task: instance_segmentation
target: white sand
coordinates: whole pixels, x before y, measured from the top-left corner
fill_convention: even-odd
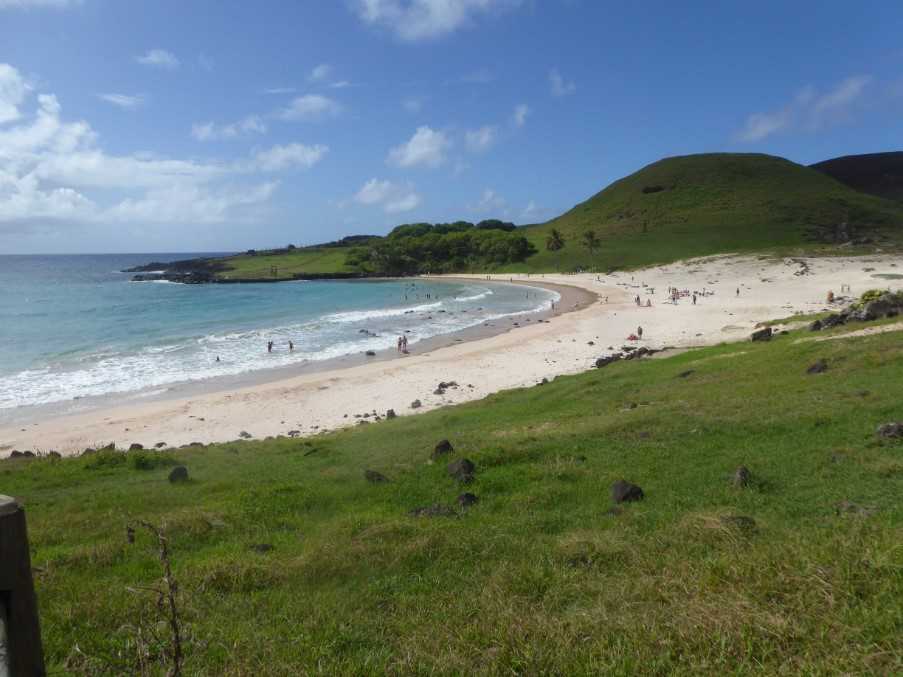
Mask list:
[[[794,275],[802,269],[798,261],[736,257],[714,257],[608,276],[575,275],[513,276],[514,280],[538,281],[584,287],[603,297],[588,308],[554,317],[549,323],[531,323],[499,335],[437,349],[429,353],[289,378],[226,392],[211,392],[190,398],[132,403],[102,410],[54,417],[33,424],[0,426],[0,452],[14,449],[51,450],[70,453],[112,442],[123,448],[134,442],[149,446],[161,441],[173,446],[235,440],[243,430],[258,438],[299,430],[304,436],[357,423],[353,415],[393,408],[399,415],[408,415],[455,403],[478,399],[500,390],[533,385],[542,379],[589,369],[596,358],[627,343],[626,337],[642,325],[644,332],[641,344],[651,348],[699,346],[746,339],[757,322],[829,309],[825,299],[829,289],[840,295],[841,284],[850,284],[853,297],[871,288],[903,289],[903,280],[876,279],[876,273],[903,273],[903,255],[848,258],[806,259],[810,274]],[[692,291],[715,291],[692,305],[689,297],[672,306],[665,291],[669,285]],[[439,382],[454,380],[461,386],[440,396],[432,394]],[[634,295],[653,300],[651,308],[635,306]],[[414,411],[409,406],[417,398],[424,406]],[[842,300],[830,309],[842,308]]]

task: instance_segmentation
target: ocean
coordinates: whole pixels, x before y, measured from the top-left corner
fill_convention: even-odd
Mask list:
[[[474,281],[441,281],[414,279],[367,281],[312,281],[223,285],[185,285],[162,282],[132,282],[122,269],[155,261],[194,257],[200,254],[157,254],[109,255],[0,256],[0,420],[11,420],[24,408],[118,394],[161,394],[179,384],[253,373],[262,370],[314,364],[342,356],[394,348],[399,335],[406,335],[411,344],[508,317],[540,311],[559,297],[554,292],[533,287]],[[267,341],[274,341],[273,353],[267,353]]]

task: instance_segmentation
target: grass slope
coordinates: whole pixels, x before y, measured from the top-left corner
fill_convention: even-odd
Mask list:
[[[886,152],[882,153],[843,156],[811,165],[812,168],[825,174],[856,190],[880,197],[903,202],[903,152]]]
[[[216,275],[221,278],[263,279],[291,279],[296,273],[320,273],[351,272],[344,263],[348,248],[338,247],[312,247],[301,248],[278,254],[259,253],[255,255],[242,254],[230,257],[223,260],[229,268]],[[273,267],[277,269],[275,276],[272,272]]]
[[[52,672],[134,673],[136,625],[154,615],[154,595],[132,589],[156,584],[161,572],[155,549],[146,533],[127,545],[124,525],[139,517],[166,526],[188,635],[186,673],[191,674],[659,674],[895,674],[903,670],[903,443],[877,440],[875,425],[903,417],[903,343],[898,332],[861,338],[802,344],[785,335],[767,344],[736,344],[689,352],[662,360],[629,362],[417,416],[396,419],[306,440],[249,441],[158,453],[102,454],[65,460],[4,461],[1,466],[3,490],[24,500],[27,510],[47,654]],[[409,509],[434,503],[451,504],[462,490],[445,473],[445,462],[428,463],[433,444],[445,436],[478,467],[471,490],[481,501],[460,517],[412,518]],[[647,498],[610,515],[609,486],[622,477],[642,485]],[[193,479],[181,486],[167,483],[167,459],[186,463]],[[750,466],[755,482],[747,489],[732,488],[729,477],[741,463]],[[370,486],[361,475],[366,468],[387,474],[393,482]],[[805,368],[820,357],[828,360],[828,372],[807,376]],[[274,548],[260,554],[250,546],[266,543]]]
[[[897,204],[857,192],[817,171],[778,157],[758,154],[703,154],[662,159],[619,181],[559,217],[541,225],[527,227],[526,232],[540,253],[527,261],[529,270],[554,270],[559,262],[563,270],[640,266],[717,253],[805,246],[809,230],[836,226],[846,218],[863,231],[875,228],[898,239],[903,237],[903,208]],[[559,255],[545,250],[545,239],[553,227],[559,230],[568,242]],[[603,241],[600,250],[593,258],[581,243],[581,234],[588,229],[594,229]]]

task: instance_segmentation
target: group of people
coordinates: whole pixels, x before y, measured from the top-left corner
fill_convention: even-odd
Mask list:
[[[401,353],[408,354],[408,340],[406,335],[400,335],[397,340],[397,351]]]
[[[272,354],[274,347],[274,341],[270,339],[267,343],[267,352]],[[288,343],[289,351],[293,353],[294,347],[293,340],[289,340]]]
[[[638,307],[652,307],[651,300],[647,298],[645,305],[642,301],[639,295],[636,295],[634,301]],[[607,296],[606,301],[607,303]]]

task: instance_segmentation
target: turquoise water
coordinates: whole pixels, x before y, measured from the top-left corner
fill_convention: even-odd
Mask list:
[[[499,318],[544,309],[558,296],[548,290],[478,282],[443,282],[423,280],[290,282],[274,284],[184,285],[165,283],[133,283],[121,269],[157,260],[171,260],[189,255],[149,254],[143,255],[0,256],[0,412],[18,407],[69,401],[79,398],[164,388],[173,384],[248,373],[256,370],[311,363],[350,354],[394,347],[398,336],[405,332],[410,343],[482,324]],[[266,352],[267,341],[275,341],[273,353]],[[288,341],[294,342],[294,352],[289,352]]]

